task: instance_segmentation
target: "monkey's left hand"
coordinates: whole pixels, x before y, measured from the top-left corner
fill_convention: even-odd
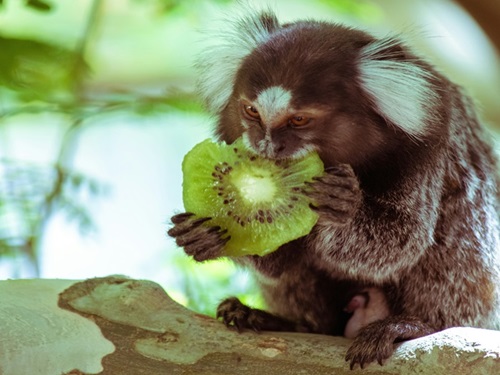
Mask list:
[[[314,182],[310,183],[311,189],[305,192],[313,201],[311,208],[319,213],[320,220],[325,219],[334,223],[344,224],[350,220],[354,215],[361,201],[362,197],[358,180],[350,165],[344,164],[340,164],[334,167],[327,168],[323,176],[314,178]]]
[[[376,321],[362,328],[354,340],[346,355],[346,361],[350,362],[351,371],[357,363],[362,369],[365,365],[375,361],[382,365],[385,360],[391,356],[394,351],[394,343],[421,337],[434,333],[435,330],[418,318],[409,316],[390,316],[382,320]]]
[[[171,220],[174,225],[168,232],[168,235],[175,238],[177,245],[184,248],[185,252],[197,261],[203,261],[213,259],[222,256],[222,249],[225,244],[230,238],[227,234],[227,230],[223,230],[218,226],[207,226],[201,225],[211,218],[200,218],[191,213],[182,213],[173,216]]]

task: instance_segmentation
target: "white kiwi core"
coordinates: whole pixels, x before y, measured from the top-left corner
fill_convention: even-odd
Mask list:
[[[277,192],[277,187],[272,175],[269,171],[258,168],[253,168],[250,170],[233,173],[231,181],[236,189],[244,200],[251,204],[254,204],[264,202],[270,202],[274,200]]]

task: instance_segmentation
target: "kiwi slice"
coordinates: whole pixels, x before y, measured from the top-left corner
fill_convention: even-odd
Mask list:
[[[218,226],[226,230],[230,239],[225,245],[224,251],[226,255],[237,256],[254,254],[263,255],[270,253],[283,244],[308,234],[317,221],[319,215],[309,208],[310,200],[303,192],[307,187],[305,182],[323,173],[323,164],[317,153],[313,152],[301,159],[281,160],[266,159],[246,149],[241,138],[232,144],[216,143],[208,139],[198,144],[186,154],[182,164],[183,178],[183,199],[186,212],[190,212],[199,217],[208,217],[212,219],[202,225]]]

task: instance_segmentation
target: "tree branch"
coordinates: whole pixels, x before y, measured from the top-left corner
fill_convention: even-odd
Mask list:
[[[363,370],[350,371],[343,357],[351,341],[343,338],[312,334],[235,332],[214,319],[188,310],[176,303],[155,283],[115,276],[76,282],[65,280],[9,280],[0,282],[0,297],[3,303],[0,309],[0,373],[7,375],[37,374],[41,375],[66,374],[152,375],[169,374],[319,374],[415,374],[487,374],[500,373],[500,332],[468,328],[456,328],[398,345],[395,355],[382,367],[374,363]]]

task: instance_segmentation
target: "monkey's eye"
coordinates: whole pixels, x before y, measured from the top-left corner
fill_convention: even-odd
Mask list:
[[[310,121],[310,118],[305,116],[297,115],[298,116],[294,116],[289,119],[289,124],[293,127],[299,127],[307,125]]]
[[[255,106],[244,104],[243,107],[244,114],[251,120],[260,120],[260,115],[258,111]]]

